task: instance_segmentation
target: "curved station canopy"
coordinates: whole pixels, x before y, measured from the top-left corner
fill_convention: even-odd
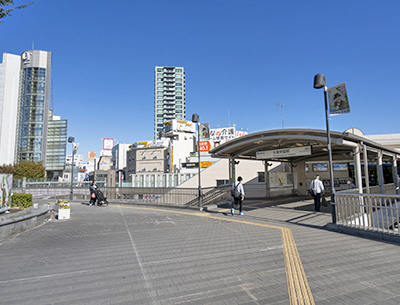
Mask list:
[[[215,148],[210,151],[213,157],[235,159],[262,159],[257,157],[257,153],[264,151],[274,151],[278,150],[311,147],[311,154],[305,156],[296,154],[292,156],[281,156],[277,158],[272,157],[264,158],[272,161],[296,163],[307,160],[307,161],[323,157],[328,155],[327,134],[326,130],[308,129],[277,129],[257,132],[231,140]],[[393,158],[398,158],[400,154],[397,150],[382,145],[354,133],[350,129],[342,133],[333,131],[330,132],[332,156],[333,160],[353,159],[354,149],[358,147],[362,149],[364,147],[368,152],[370,158],[375,154],[382,154],[383,161],[393,161]]]

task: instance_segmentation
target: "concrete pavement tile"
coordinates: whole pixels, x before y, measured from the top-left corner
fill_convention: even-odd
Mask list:
[[[111,206],[104,209],[90,209],[86,206],[74,206],[71,221],[52,222],[0,244],[1,257],[0,262],[4,267],[0,272],[0,288],[2,292],[2,300],[10,304],[20,304],[21,300],[31,300],[30,304],[52,304],[57,296],[59,302],[79,304],[109,303],[146,304],[175,304],[186,300],[190,304],[256,304],[288,304],[289,301],[280,230],[246,224],[210,219],[170,212],[141,210],[130,207]],[[297,248],[317,304],[360,304],[360,300],[366,302],[388,304],[398,301],[397,286],[393,281],[399,273],[398,245],[367,240],[310,227],[302,226],[292,220],[303,214],[303,224],[317,221],[303,213],[268,208],[252,211],[255,217],[247,214],[243,219],[288,227],[292,229]],[[6,257],[14,257],[19,263],[19,269],[6,264]],[[52,289],[69,292],[61,297]],[[51,287],[43,295],[43,287]]]

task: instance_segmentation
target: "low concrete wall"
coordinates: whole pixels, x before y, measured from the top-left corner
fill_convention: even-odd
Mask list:
[[[20,212],[9,214],[2,214],[0,220],[0,240],[25,231],[31,229],[40,225],[47,222],[51,217],[51,212],[52,208],[45,204],[41,204],[36,210],[32,207],[27,209]]]

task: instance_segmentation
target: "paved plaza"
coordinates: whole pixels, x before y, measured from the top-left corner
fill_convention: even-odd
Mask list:
[[[217,208],[204,212],[194,210],[115,203],[105,207],[91,207],[82,202],[72,202],[70,220],[53,220],[34,229],[0,241],[0,304],[283,304],[400,304],[400,245],[343,234],[326,230],[325,225],[331,221],[330,208],[326,207],[322,212],[314,213],[312,201],[306,198],[273,199],[267,201],[247,200],[245,204],[243,216],[229,215],[229,209]]]

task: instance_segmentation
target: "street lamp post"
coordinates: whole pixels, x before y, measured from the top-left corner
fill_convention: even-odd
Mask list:
[[[332,222],[336,224],[336,215],[334,201],[335,203],[335,192],[334,183],[333,166],[332,155],[331,144],[329,124],[329,114],[327,98],[327,91],[326,80],[324,75],[320,73],[319,73],[315,75],[314,80],[314,87],[315,89],[319,89],[324,88],[325,115],[326,119],[327,136],[327,140],[329,160],[330,179],[331,185],[331,195],[332,217]]]
[[[197,144],[198,162],[198,186],[199,204],[199,208],[200,212],[202,210],[201,201],[201,179],[200,174],[201,170],[200,165],[200,124],[199,115],[196,113],[192,115],[192,122],[197,123]]]
[[[72,158],[71,175],[71,184],[70,189],[71,187],[70,194],[70,199],[72,202],[73,198],[73,181],[74,163],[74,141],[75,141],[74,137],[71,136],[68,138],[68,142],[72,144]]]

